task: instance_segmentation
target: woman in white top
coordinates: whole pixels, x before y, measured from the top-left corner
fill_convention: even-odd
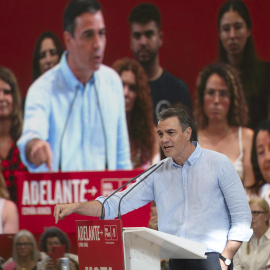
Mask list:
[[[229,65],[221,63],[216,63],[207,66],[200,72],[197,84],[197,94],[195,108],[195,116],[198,132],[198,141],[202,147],[222,153],[229,157],[233,163],[246,189],[254,185],[255,181],[253,170],[251,164],[251,152],[252,146],[253,130],[244,127],[248,121],[248,110],[240,80],[236,72]]]
[[[236,254],[234,258],[234,270],[261,270],[270,269],[270,230],[269,225],[270,209],[268,203],[264,199],[260,198],[253,198],[249,203],[251,209],[252,217],[252,222],[251,226],[254,232],[254,233],[249,242],[244,242]]]
[[[9,195],[2,172],[0,172],[0,234],[7,233],[17,233],[19,229],[19,220],[17,207],[13,201],[9,200]]]

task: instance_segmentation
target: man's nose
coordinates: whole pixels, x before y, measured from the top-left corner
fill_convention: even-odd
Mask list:
[[[163,134],[161,138],[161,142],[164,143],[168,141],[168,136],[165,134]]]
[[[97,49],[101,48],[102,43],[101,36],[100,38],[99,34],[97,34],[95,35],[94,48]]]
[[[140,44],[142,45],[146,45],[147,43],[147,37],[145,35],[141,35],[140,40]]]

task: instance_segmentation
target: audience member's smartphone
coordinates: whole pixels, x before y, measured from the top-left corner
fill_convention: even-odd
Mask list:
[[[53,252],[50,254],[51,256],[52,261],[55,263],[57,262],[57,259],[64,257],[65,249],[65,245],[60,245],[62,246],[54,246],[53,248]]]

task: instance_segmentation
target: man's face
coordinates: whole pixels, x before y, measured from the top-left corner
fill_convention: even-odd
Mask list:
[[[79,72],[95,71],[95,70],[99,69],[103,59],[106,42],[105,27],[103,16],[101,11],[97,11],[95,14],[88,12],[82,14],[75,19],[75,24],[74,37],[69,32],[65,31],[64,34],[65,42],[68,50],[69,56],[71,59],[73,64],[72,68],[73,68]]]
[[[186,155],[187,146],[189,145],[190,141],[191,132],[191,128],[188,128],[183,132],[178,119],[177,117],[170,117],[163,121],[159,121],[158,124],[158,128],[157,132],[159,137],[159,142],[162,149],[166,157],[172,157],[173,159],[177,164],[181,164],[182,157],[185,157]]]
[[[159,49],[162,45],[163,41],[163,35],[158,28],[154,20],[144,24],[133,22],[135,23],[131,23],[130,28],[131,33],[130,34],[130,39],[131,49],[137,61],[142,65],[146,65],[150,63],[155,59],[158,54]]]

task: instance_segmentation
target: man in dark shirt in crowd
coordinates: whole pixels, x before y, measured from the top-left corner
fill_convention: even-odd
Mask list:
[[[185,109],[191,113],[192,109],[192,105],[188,88],[186,84],[180,79],[169,73],[160,66],[159,59],[159,49],[163,43],[163,34],[161,30],[161,17],[160,12],[156,6],[150,3],[143,3],[136,6],[131,12],[129,17],[130,29],[130,39],[131,49],[137,61],[141,64],[145,71],[148,79],[152,97],[154,110],[154,118],[157,119],[157,116],[162,110],[179,103],[185,107]]]

